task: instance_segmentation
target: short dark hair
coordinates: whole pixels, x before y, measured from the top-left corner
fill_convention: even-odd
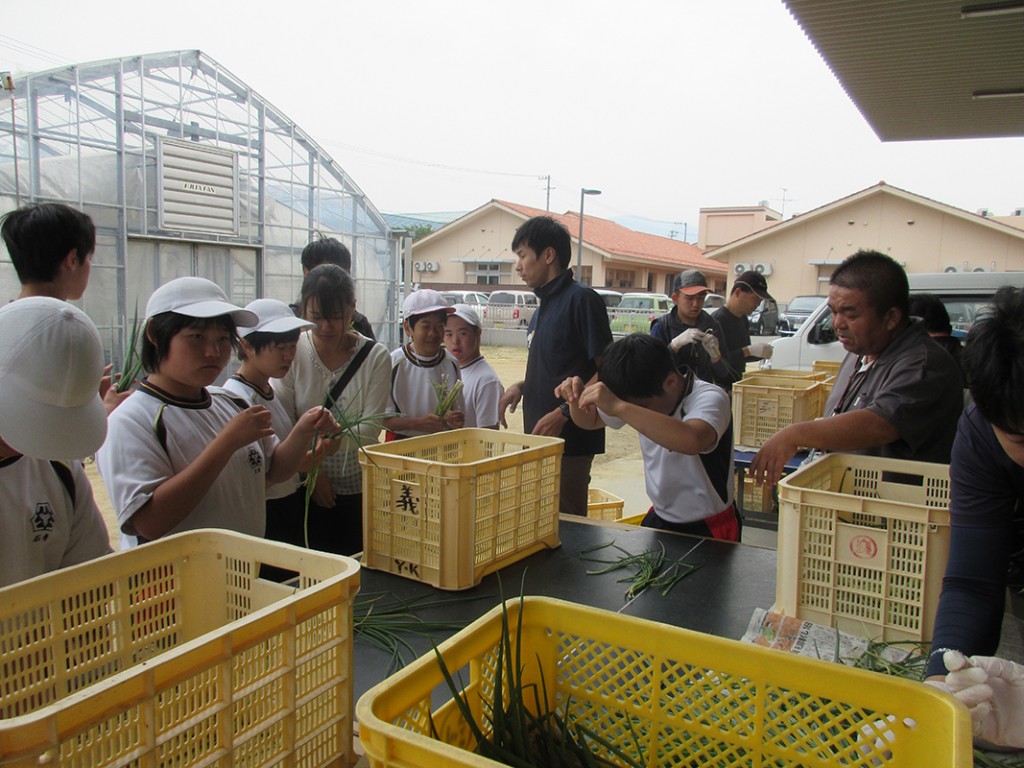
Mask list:
[[[512,242],[512,251],[516,250],[522,245],[531,248],[538,256],[549,247],[554,248],[560,265],[563,270],[567,270],[571,262],[572,250],[570,231],[563,224],[548,216],[538,216],[528,220],[517,229]]]
[[[254,353],[258,354],[265,348],[273,344],[282,343],[292,343],[297,341],[302,329],[295,329],[290,331],[278,332],[255,331],[245,336],[244,340],[252,349]],[[247,360],[247,355],[244,348],[239,343],[237,357],[241,361]]]
[[[356,299],[354,282],[348,272],[341,267],[331,263],[326,263],[315,267],[307,274],[303,281],[300,294],[300,306],[301,316],[307,319],[307,307],[311,298],[316,298],[321,316],[326,317],[340,316],[348,309],[354,307]]]
[[[144,368],[148,373],[157,372],[161,363],[167,356],[172,338],[181,331],[188,328],[202,329],[217,328],[230,332],[232,349],[237,352],[239,344],[235,322],[230,314],[209,318],[198,318],[173,312],[165,312],[156,315],[149,319],[142,337],[140,357]]]
[[[42,203],[22,207],[4,215],[0,231],[21,283],[48,283],[56,279],[60,265],[72,250],[76,251],[79,263],[83,262],[95,249],[96,236],[94,223],[88,215],[66,205],[57,203]]]
[[[944,304],[938,296],[928,293],[918,293],[910,296],[909,303],[909,315],[921,318],[927,332],[948,335],[952,335],[952,326],[948,312]]]
[[[904,321],[909,315],[909,288],[906,273],[902,266],[889,256],[873,250],[860,250],[848,257],[835,269],[830,278],[830,285],[862,292],[866,295],[868,304],[872,306],[880,317],[892,308],[900,309]]]
[[[327,236],[319,235],[315,239],[304,247],[300,257],[301,265],[307,272],[322,264],[333,264],[338,266],[351,273],[352,259],[351,253],[345,245],[335,238]]]
[[[991,307],[983,310],[967,335],[962,357],[964,369],[974,403],[985,418],[993,425],[1003,431],[1016,435],[1024,435],[1024,399],[1020,396],[1024,388],[1024,290],[1005,285],[996,292]]]
[[[671,351],[663,341],[647,334],[633,333],[613,342],[604,349],[597,377],[620,399],[630,401],[662,394],[664,381],[669,374],[677,371]]]

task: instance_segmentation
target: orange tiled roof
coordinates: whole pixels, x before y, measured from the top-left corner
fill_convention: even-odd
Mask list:
[[[682,268],[698,268],[710,275],[725,276],[727,271],[725,265],[705,258],[703,250],[687,242],[634,231],[607,219],[584,215],[584,240],[588,246],[614,257],[655,261]],[[501,200],[492,200],[493,204],[501,206],[528,218],[544,215],[549,215],[566,226],[574,238],[579,230],[579,213],[572,211],[559,214]]]

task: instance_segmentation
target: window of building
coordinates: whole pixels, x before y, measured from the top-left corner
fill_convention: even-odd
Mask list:
[[[579,283],[588,286],[593,286],[593,267],[586,265],[580,265],[579,274],[574,276]]]
[[[496,263],[471,263],[465,265],[465,282],[470,284],[489,285],[494,285],[511,282],[512,272],[512,264]]]
[[[614,288],[630,288],[634,287],[635,275],[635,271],[629,270],[618,270],[610,269],[606,274],[605,287]]]

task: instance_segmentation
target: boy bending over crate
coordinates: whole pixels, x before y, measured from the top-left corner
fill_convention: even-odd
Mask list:
[[[670,349],[664,342],[646,334],[633,334],[610,344],[603,354],[596,381],[586,386],[580,377],[567,378],[556,391],[569,405],[571,418],[580,428],[597,429],[606,426],[617,429],[627,423],[639,432],[645,470],[646,490],[653,504],[642,522],[643,526],[739,542],[742,524],[732,499],[733,455],[730,400],[724,389],[676,369]]]

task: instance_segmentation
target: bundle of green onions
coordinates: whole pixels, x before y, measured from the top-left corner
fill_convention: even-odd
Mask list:
[[[410,642],[411,638],[432,638],[437,634],[449,634],[463,628],[463,624],[456,621],[430,621],[421,617],[418,612],[452,605],[485,597],[451,598],[436,598],[432,595],[425,595],[405,601],[390,593],[359,593],[353,605],[353,629],[356,637],[390,654],[391,658],[386,675],[390,675],[407,663],[406,651],[414,658],[419,655]]]
[[[443,374],[441,382],[433,383],[433,387],[438,398],[438,403],[435,411],[435,415],[443,418],[454,405],[463,388],[463,382],[458,378],[453,385],[449,386],[447,376]]]
[[[116,392],[121,393],[127,391],[136,381],[141,374],[143,369],[141,357],[139,350],[140,330],[137,304],[136,304],[132,328],[130,337],[126,340],[122,332],[122,348],[125,354],[124,365],[119,377],[114,385]]]
[[[605,564],[607,567],[597,570],[588,570],[587,575],[598,575],[626,569],[631,570],[630,574],[618,580],[618,583],[629,583],[624,598],[629,601],[648,588],[657,589],[664,597],[676,583],[700,568],[703,563],[688,563],[684,561],[700,543],[696,545],[686,554],[674,561],[669,561],[662,543],[657,550],[646,550],[638,554],[634,554],[610,541],[584,550],[579,553],[580,559],[587,561]],[[590,556],[595,552],[611,547],[620,552],[622,556],[613,560],[602,559]]]
[[[476,722],[470,702],[461,684],[457,683],[435,646],[435,654],[446,684],[461,715],[476,741],[476,752],[482,756],[512,766],[534,766],[538,768],[638,768],[645,765],[642,746],[630,720],[626,718],[626,725],[633,737],[634,749],[640,760],[624,753],[621,748],[579,722],[572,714],[572,699],[567,700],[558,710],[552,710],[547,701],[547,688],[539,658],[537,662],[540,674],[540,685],[524,682],[524,664],[521,658],[522,619],[524,608],[521,592],[518,621],[513,642],[507,608],[503,599],[502,622],[494,668],[494,680],[481,710],[488,726],[487,732]],[[431,736],[441,739],[431,718]]]
[[[311,452],[315,458],[307,473],[304,500],[304,515],[303,526],[305,546],[310,547],[308,526],[310,504],[324,457],[316,458],[316,448],[320,439],[328,440],[342,438],[347,438],[353,442],[359,451],[365,452],[360,427],[365,424],[374,424],[379,430],[381,421],[398,415],[389,411],[370,415],[354,412],[360,399],[356,398],[343,408],[328,392],[325,397],[324,408],[331,410],[339,429],[329,434],[321,435],[318,430],[314,433],[311,443]],[[347,452],[343,460],[348,461]]]

